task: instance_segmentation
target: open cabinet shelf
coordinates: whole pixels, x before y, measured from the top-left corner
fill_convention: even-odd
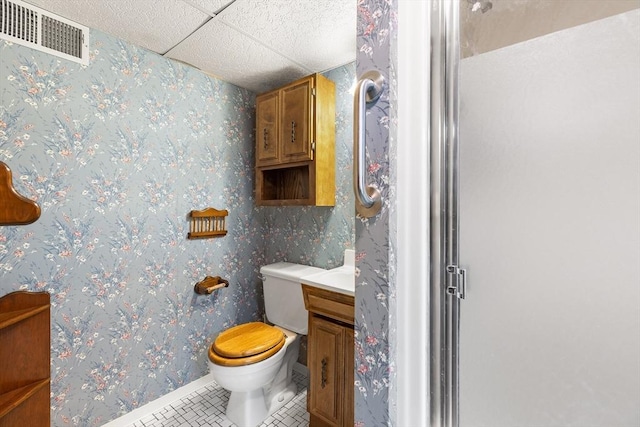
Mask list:
[[[21,310],[17,310],[5,313],[0,313],[0,329],[3,329],[28,318],[34,316],[43,311],[48,310],[49,306],[33,307]]]
[[[0,395],[0,423],[2,422],[3,418],[16,408],[19,408],[21,404],[36,394],[42,389],[46,389],[47,395],[50,381],[49,379],[44,379],[27,385],[18,389],[12,390],[4,394]]]
[[[0,427],[23,425],[27,422],[30,427],[50,426],[50,295],[42,291],[37,293],[17,291],[0,298]]]

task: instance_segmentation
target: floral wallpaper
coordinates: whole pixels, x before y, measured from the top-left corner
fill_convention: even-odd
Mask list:
[[[96,31],[91,32],[91,64],[84,66],[0,40],[0,159],[12,169],[16,190],[41,204],[41,219],[27,226],[0,226],[0,295],[21,289],[51,293],[51,405],[53,426],[98,426],[198,378],[207,373],[206,348],[219,331],[234,324],[259,319],[263,315],[261,283],[257,278],[260,265],[285,259],[325,267],[341,264],[344,249],[353,246],[355,224],[349,187],[351,172],[349,92],[355,73],[354,63],[326,73],[338,87],[337,191],[335,208],[256,208],[253,197],[255,94]],[[210,206],[228,210],[228,234],[222,238],[187,241],[189,211]],[[195,296],[192,285],[207,275],[220,275],[230,280],[231,286],[210,296]]]
[[[394,133],[392,123],[395,85],[394,72],[394,51],[397,5],[393,0],[360,0],[358,4],[357,53],[357,76],[369,70],[378,70],[385,78],[385,87],[380,99],[368,109],[366,121],[366,160],[368,176],[366,182],[377,186],[382,196],[383,204],[381,212],[372,218],[356,217],[356,298],[355,333],[355,427],[373,427],[393,425],[395,413],[393,407],[394,362],[393,341],[395,333],[393,306],[395,269],[394,262],[395,228],[391,220],[395,215],[394,189],[395,175],[395,159],[392,143]]]

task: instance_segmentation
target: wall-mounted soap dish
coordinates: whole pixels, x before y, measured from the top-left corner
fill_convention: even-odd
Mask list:
[[[228,214],[228,210],[219,210],[212,208],[208,208],[203,210],[192,210],[189,215],[190,217],[190,230],[187,237],[189,239],[221,237],[227,234],[225,219]]]

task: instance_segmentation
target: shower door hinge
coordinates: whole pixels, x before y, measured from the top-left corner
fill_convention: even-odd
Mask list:
[[[466,270],[462,269],[455,265],[447,265],[447,273],[449,273],[449,277],[451,278],[446,290],[447,294],[454,296],[460,299],[464,299],[466,295]]]

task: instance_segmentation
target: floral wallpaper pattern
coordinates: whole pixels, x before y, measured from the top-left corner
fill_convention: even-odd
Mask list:
[[[355,427],[370,427],[393,425],[394,415],[393,403],[394,363],[393,343],[395,318],[392,310],[393,286],[395,274],[393,254],[395,235],[391,219],[395,214],[394,170],[395,158],[392,151],[393,128],[390,124],[395,86],[393,68],[395,63],[393,56],[397,6],[393,0],[360,0],[358,4],[357,53],[357,76],[369,70],[378,70],[385,77],[385,87],[380,99],[368,109],[366,121],[367,167],[368,176],[366,182],[377,186],[382,196],[383,204],[381,212],[372,218],[356,217],[356,298],[355,333]]]
[[[255,94],[96,31],[92,31],[91,64],[84,66],[0,40],[0,160],[10,165],[17,191],[41,204],[42,217],[30,226],[0,226],[0,296],[19,289],[50,292],[52,305],[51,404],[53,426],[98,426],[198,378],[207,373],[206,348],[218,332],[234,324],[260,319],[263,313],[261,285],[257,275],[261,265],[284,259],[328,268],[342,263],[343,249],[353,247],[354,231],[353,203],[349,195],[351,118],[345,109],[351,99],[348,89],[353,83],[355,64],[327,72],[338,88],[337,195],[336,208],[255,208],[253,194]],[[187,240],[189,210],[210,207],[229,210],[227,236],[215,239]],[[192,286],[206,275],[220,275],[229,279],[231,286],[210,296],[195,296]]]

